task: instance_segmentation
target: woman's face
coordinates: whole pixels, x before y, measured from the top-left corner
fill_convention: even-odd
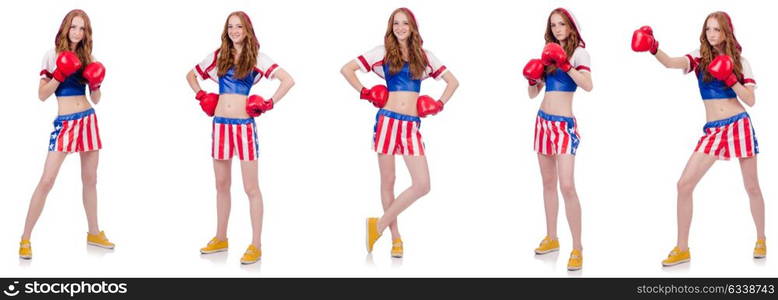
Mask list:
[[[705,32],[707,40],[712,47],[716,47],[720,45],[724,40],[724,34],[721,29],[720,25],[718,21],[715,17],[712,17],[707,20],[705,28]]]
[[[410,35],[411,30],[410,23],[406,14],[402,12],[397,12],[393,17],[393,32],[398,41],[403,41],[407,40]]]
[[[228,35],[231,40],[234,44],[238,44],[242,43],[246,35],[244,26],[238,16],[233,15],[229,18],[227,27]]]
[[[83,40],[85,32],[85,23],[82,17],[76,16],[71,20],[71,24],[69,29],[68,36],[69,40],[72,45],[76,45]]]
[[[551,16],[550,20],[550,24],[551,30],[554,36],[558,41],[562,41],[566,40],[569,34],[570,30],[570,26],[560,14],[556,13]]]

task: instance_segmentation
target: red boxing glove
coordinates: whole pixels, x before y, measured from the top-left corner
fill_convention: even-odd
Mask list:
[[[731,58],[727,55],[720,55],[715,57],[707,67],[707,71],[715,78],[724,82],[726,86],[731,87],[739,81],[733,71],[734,69],[734,64]]]
[[[54,79],[60,82],[64,82],[66,78],[74,73],[80,69],[82,65],[76,54],[70,51],[62,51],[58,56],[56,62],[57,69],[54,71],[53,75]]]
[[[654,37],[652,28],[649,26],[644,26],[634,31],[631,44],[632,50],[638,52],[642,52],[649,51],[652,55],[656,55],[658,48],[658,41]]]
[[[444,106],[443,102],[439,100],[435,100],[429,96],[424,95],[417,98],[417,109],[419,117],[425,117],[429,115],[434,115],[439,112],[443,110],[443,106]]]
[[[380,108],[384,107],[388,100],[389,94],[387,87],[383,85],[376,85],[369,89],[363,87],[360,93],[360,99],[369,100],[375,107]]]
[[[572,67],[572,66],[568,61],[566,53],[562,47],[558,44],[552,42],[547,44],[544,48],[541,56],[541,60],[544,65],[556,64],[557,67],[564,72],[568,72]]]
[[[105,76],[105,67],[99,62],[95,62],[88,64],[85,68],[83,72],[83,76],[88,83],[91,91],[99,89],[103,80]]]
[[[523,70],[523,74],[526,79],[528,79],[529,85],[532,86],[536,85],[540,79],[543,73],[544,69],[544,65],[540,59],[531,59],[525,66]]]
[[[200,103],[202,110],[209,116],[213,116],[219,100],[219,95],[214,93],[208,93],[202,90],[197,93],[196,98]]]
[[[250,117],[256,117],[267,111],[272,109],[274,104],[273,100],[271,99],[266,100],[260,96],[256,95],[251,95],[246,102],[246,110]]]

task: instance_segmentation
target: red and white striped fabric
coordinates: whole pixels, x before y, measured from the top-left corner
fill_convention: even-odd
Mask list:
[[[749,115],[744,112],[730,118],[706,123],[703,129],[705,134],[701,137],[694,151],[699,152],[714,156],[723,160],[728,160],[731,158],[744,158],[754,156],[759,153],[758,144],[752,124]]]
[[[89,110],[71,114],[58,116],[53,123],[54,129],[50,136],[49,151],[66,152],[81,152],[97,150],[101,149],[102,147],[99,131],[98,121],[94,109],[87,109]]]
[[[575,155],[580,141],[580,136],[577,131],[577,125],[574,118],[547,114],[541,110],[536,118],[534,142],[534,149],[537,153],[545,155],[555,155],[566,154]]]
[[[376,123],[374,127],[373,148],[377,153],[389,155],[398,155],[421,156],[425,155],[425,149],[420,130],[420,118],[415,116],[409,116],[382,109],[376,114]]]
[[[212,158],[219,160],[230,160],[233,156],[237,154],[240,160],[249,161],[257,159],[259,151],[256,130],[256,126],[253,118],[243,119],[235,119],[220,117],[214,117],[213,122],[212,145]]]

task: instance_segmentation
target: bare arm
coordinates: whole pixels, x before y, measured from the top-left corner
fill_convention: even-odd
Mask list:
[[[356,75],[356,71],[359,70],[359,65],[353,60],[345,64],[341,69],[341,73],[347,81],[357,92],[361,92],[364,86],[359,80]]]
[[[657,49],[657,53],[656,53],[655,57],[661,64],[667,68],[676,69],[689,69],[689,60],[685,56],[677,57],[671,57],[660,49]]]
[[[732,87],[741,101],[750,107],[753,107],[755,104],[755,86],[745,86],[738,82],[734,85]]]
[[[194,93],[198,93],[201,89],[201,88],[197,79],[196,75],[195,75],[193,70],[191,70],[187,73],[186,78],[188,83],[190,87],[193,91]]]
[[[540,81],[535,85],[532,85],[528,86],[528,95],[530,99],[533,99],[538,96],[543,89],[544,87],[544,82]]]
[[[451,71],[449,71],[443,74],[443,80],[446,81],[447,85],[442,95],[439,100],[444,103],[444,104],[448,102],[455,91],[459,87],[459,82],[456,78]]]
[[[102,90],[98,89],[93,91],[91,89],[90,92],[90,98],[92,102],[96,105],[100,102],[101,96],[101,91]]]
[[[279,79],[281,83],[272,97],[274,103],[278,103],[287,93],[294,85],[295,83],[292,77],[283,69],[279,69],[274,73],[273,78]]]
[[[60,83],[59,81],[50,79],[51,78],[43,78],[40,80],[39,89],[39,98],[42,102],[46,100],[55,92],[58,87]]]
[[[576,84],[589,93],[593,87],[592,80],[590,72],[581,71],[571,68],[567,73],[573,80]]]

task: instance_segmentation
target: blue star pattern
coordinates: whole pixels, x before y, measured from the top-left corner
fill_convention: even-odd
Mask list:
[[[62,128],[62,121],[54,121],[53,125],[54,125],[55,130],[51,133],[50,138],[50,140],[48,150],[50,151],[54,151],[56,146],[56,140]]]

